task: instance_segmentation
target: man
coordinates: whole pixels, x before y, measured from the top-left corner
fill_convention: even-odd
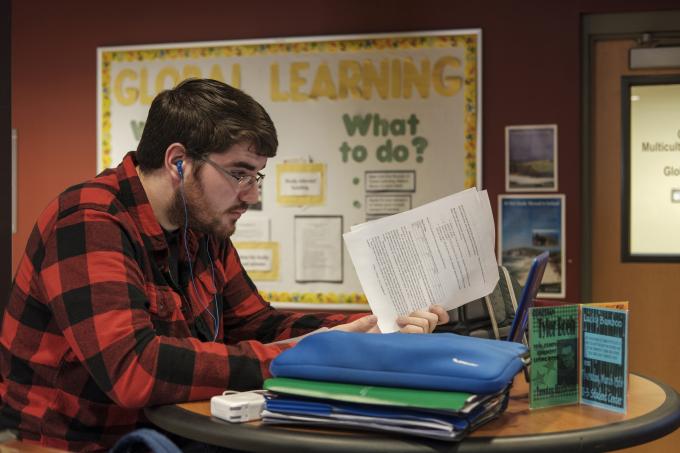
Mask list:
[[[258,187],[268,158],[275,155],[278,143],[274,126],[266,111],[245,93],[215,80],[190,80],[158,95],[152,104],[137,152],[130,152],[116,169],[107,170],[92,180],[65,190],[39,217],[18,269],[0,335],[0,367],[2,374],[0,424],[18,431],[24,440],[73,451],[108,449],[119,437],[144,423],[143,407],[205,399],[229,389],[239,390],[261,388],[272,359],[295,342],[278,342],[325,327],[368,332],[377,331],[375,316],[289,313],[276,310],[261,298],[242,266],[229,238],[240,216],[258,199]],[[429,332],[449,318],[440,306],[427,312],[417,312],[400,320],[402,332]]]

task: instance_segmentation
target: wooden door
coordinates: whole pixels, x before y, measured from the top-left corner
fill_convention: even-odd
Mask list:
[[[630,300],[629,359],[631,372],[658,379],[680,391],[680,264],[634,263],[621,262],[621,83],[621,76],[628,75],[680,74],[680,70],[628,70],[628,50],[636,43],[632,40],[603,40],[595,43],[593,51],[592,114],[591,172],[592,234],[592,301]],[[653,443],[629,450],[637,452],[663,452],[680,451],[680,430]],[[680,224],[676,228],[680,235]]]

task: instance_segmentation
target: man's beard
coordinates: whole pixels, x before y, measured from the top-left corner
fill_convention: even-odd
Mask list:
[[[225,225],[222,220],[228,210],[220,214],[209,208],[205,201],[203,188],[201,182],[197,180],[189,183],[185,183],[176,190],[168,211],[168,218],[170,222],[183,228],[185,224],[185,212],[188,219],[188,228],[201,233],[212,235],[219,239],[224,239],[232,235],[235,230],[235,221]],[[248,208],[246,204],[239,204],[237,206],[233,206],[229,209],[239,208],[240,209]]]

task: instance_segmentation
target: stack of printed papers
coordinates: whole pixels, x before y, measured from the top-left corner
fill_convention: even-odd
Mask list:
[[[378,325],[383,334],[399,330],[396,318],[438,304],[449,310],[490,294],[496,285],[499,278],[495,253],[495,228],[487,192],[471,188],[404,212],[354,226],[343,237],[357,274],[372,311],[378,318]]]

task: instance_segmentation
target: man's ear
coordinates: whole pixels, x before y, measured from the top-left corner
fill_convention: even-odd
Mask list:
[[[186,169],[188,165],[186,149],[181,143],[173,143],[166,148],[164,163],[164,168],[174,181],[180,182],[186,173]]]

